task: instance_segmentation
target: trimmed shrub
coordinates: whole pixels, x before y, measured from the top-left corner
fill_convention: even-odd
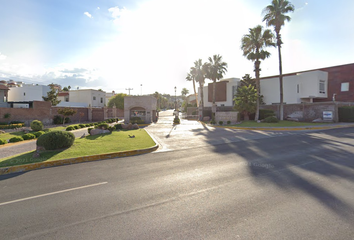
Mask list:
[[[10,124],[20,124],[25,125],[25,123],[21,121],[11,121]]]
[[[44,132],[46,131],[40,131],[32,133],[35,135],[36,139],[37,138],[46,133]]]
[[[109,125],[106,123],[101,123],[97,125],[97,128],[105,130],[108,129]]]
[[[270,123],[276,123],[280,121],[274,116],[270,116],[268,117],[263,120],[263,122]]]
[[[115,127],[111,126],[109,126],[108,129],[111,133],[112,132],[115,130]]]
[[[56,114],[53,118],[53,124],[63,124],[63,121],[61,116],[57,115]]]
[[[85,128],[87,126],[84,124],[80,124],[78,125],[82,128]]]
[[[122,124],[116,124],[114,125],[116,129],[116,130],[120,130],[123,129]]]
[[[231,121],[227,121],[227,124],[230,125],[231,123]]]
[[[180,118],[177,116],[176,115],[173,121],[174,124],[180,124]]]
[[[75,129],[74,126],[68,126],[66,129],[66,131],[71,131]]]
[[[90,135],[91,130],[95,128],[88,128],[88,132]]]
[[[216,124],[216,121],[215,120],[211,120],[210,123],[211,124]]]
[[[93,126],[94,126],[94,123],[91,123],[88,125]]]
[[[37,120],[33,120],[30,125],[31,129],[34,131],[39,131],[43,130],[43,125],[41,121]]]
[[[219,125],[223,125],[223,121],[219,121]]]
[[[25,140],[35,139],[37,137],[35,135],[31,133],[27,133],[27,134],[22,135],[22,138]]]
[[[345,106],[341,107],[338,107],[338,112],[339,122],[354,122],[354,106]]]
[[[92,125],[88,124],[85,124],[85,127],[90,127]]]
[[[8,140],[10,141],[8,142],[13,143],[23,141],[25,140],[21,137],[14,137]]]
[[[7,143],[8,142],[4,139],[0,139],[0,145],[3,145]]]
[[[270,116],[275,116],[275,114],[273,110],[264,109],[260,109],[259,112],[259,120],[262,120]]]
[[[77,125],[72,126],[76,129],[79,129],[81,127]]]
[[[41,136],[37,139],[37,145],[43,147],[47,150],[53,150],[58,149],[67,148],[73,145],[75,138],[75,137],[72,133],[63,131],[52,131],[50,132],[45,134]]]

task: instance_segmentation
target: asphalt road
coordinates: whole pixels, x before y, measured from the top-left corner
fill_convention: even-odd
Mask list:
[[[24,173],[0,176],[0,227],[1,239],[354,239],[354,128],[341,129],[283,135],[269,135],[237,141],[229,141],[221,142],[222,136],[217,137],[220,141],[213,142],[213,133],[202,132],[202,139],[206,140],[196,147],[187,147],[177,150],[171,148],[172,144],[166,143],[165,151],[126,158],[114,159],[38,170]]]

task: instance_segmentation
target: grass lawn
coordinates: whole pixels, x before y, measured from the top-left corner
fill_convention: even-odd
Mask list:
[[[21,131],[17,131],[19,132],[13,132],[2,134],[0,134],[0,139],[7,140],[13,137],[20,136],[24,135],[25,133]],[[66,128],[67,127],[60,126],[59,127],[51,128],[50,129],[51,131],[58,130],[65,130]],[[31,134],[31,131],[30,132]]]
[[[93,155],[132,150],[144,149],[146,148],[153,147],[155,143],[143,128],[138,130],[122,131],[115,131],[110,134],[105,134],[85,137],[81,139],[79,138],[75,139],[73,146],[68,149],[44,152],[41,153],[39,158],[32,158],[34,151],[14,156],[0,159],[0,167],[12,166],[40,162],[71,158]],[[135,138],[131,138],[127,135],[135,135]]]
[[[230,125],[228,126],[243,127],[298,127],[309,126],[324,125],[329,123],[315,123],[299,122],[289,121],[283,120],[285,121],[280,121],[277,123],[262,123],[264,122],[258,123],[254,121],[243,121],[242,123],[234,125]]]

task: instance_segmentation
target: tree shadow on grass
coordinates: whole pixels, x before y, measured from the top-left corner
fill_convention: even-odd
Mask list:
[[[225,161],[232,161],[236,163],[245,162],[250,176],[260,185],[269,183],[287,192],[290,191],[300,192],[310,197],[334,213],[347,220],[354,221],[354,209],[351,203],[347,202],[348,196],[352,196],[352,186],[354,182],[354,128],[347,128],[345,129],[339,129],[311,132],[305,132],[294,134],[277,134],[251,139],[258,133],[254,132],[250,132],[249,139],[240,140],[242,136],[234,136],[234,138],[227,134],[226,130],[217,132],[211,131],[200,131],[196,134],[201,134],[205,136],[213,151],[225,157]],[[329,184],[336,184],[341,188],[336,191],[329,190]]]

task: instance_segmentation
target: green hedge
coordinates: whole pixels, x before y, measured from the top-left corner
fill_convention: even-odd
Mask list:
[[[263,122],[268,123],[276,123],[280,121],[274,116],[268,116],[270,117],[266,117],[263,121]]]
[[[43,147],[47,150],[53,150],[58,149],[67,148],[73,145],[75,138],[75,137],[71,132],[61,131],[52,131],[50,132],[45,134],[41,136],[37,139],[37,145]]]
[[[7,143],[8,142],[4,139],[0,139],[0,145],[3,145]]]
[[[259,112],[259,120],[262,120],[266,118],[271,116],[275,116],[275,114],[273,110],[264,109],[260,109]]]
[[[343,106],[338,108],[338,112],[339,122],[354,122],[354,106]]]
[[[14,137],[8,140],[10,141],[8,142],[13,143],[23,141],[25,140],[21,137]]]
[[[25,140],[35,139],[37,137],[35,135],[31,133],[27,133],[27,134],[22,135],[22,138]]]

